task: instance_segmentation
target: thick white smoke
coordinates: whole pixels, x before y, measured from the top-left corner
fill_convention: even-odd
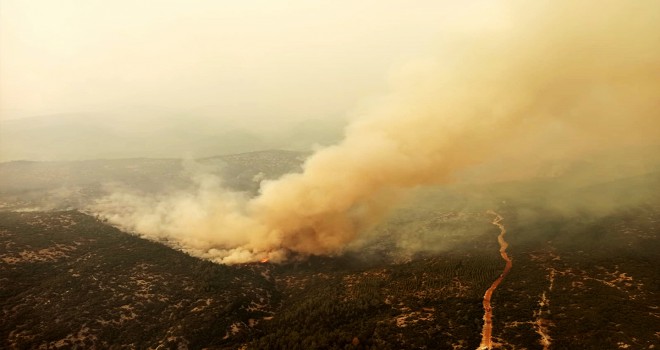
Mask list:
[[[277,180],[263,182],[259,196],[251,199],[225,190],[213,180],[201,180],[198,192],[150,198],[117,193],[100,201],[94,209],[115,224],[146,236],[166,240],[194,254],[225,263],[256,261],[266,257],[281,262],[290,251],[308,254],[334,254],[384,216],[406,189],[450,181],[457,172],[489,159],[506,156],[524,161],[561,153],[577,157],[584,152],[622,146],[658,142],[660,127],[660,3],[656,1],[588,1],[542,1],[538,2],[504,2],[506,16],[486,32],[440,41],[437,59],[410,64],[393,84],[392,92],[367,109],[347,128],[344,141],[319,151],[306,160],[302,173],[288,174]]]

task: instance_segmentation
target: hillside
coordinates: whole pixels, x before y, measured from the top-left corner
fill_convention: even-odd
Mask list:
[[[299,257],[284,265],[258,264],[223,266],[193,258],[160,245],[125,234],[87,215],[72,211],[41,213],[0,213],[1,246],[0,263],[0,303],[4,321],[0,330],[4,348],[69,348],[75,345],[94,348],[326,349],[396,349],[405,348],[448,349],[474,349],[480,340],[483,292],[501,271],[503,263],[497,254],[496,231],[487,214],[472,214],[463,218],[475,232],[484,232],[463,240],[470,243],[442,253],[416,255],[405,261],[383,258],[382,251],[348,252],[339,257]],[[514,266],[494,297],[494,335],[505,348],[538,348],[542,332],[552,339],[553,348],[605,349],[615,343],[644,349],[657,342],[658,282],[660,210],[642,207],[595,221],[550,217],[531,223],[521,223],[513,211],[502,208]],[[436,228],[457,223],[456,215],[436,215]]]

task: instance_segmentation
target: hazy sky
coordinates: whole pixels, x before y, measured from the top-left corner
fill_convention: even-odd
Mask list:
[[[446,1],[298,1],[250,0],[246,1],[120,0],[3,0],[0,4],[0,83],[0,118],[7,119],[39,115],[79,112],[108,114],[125,109],[148,108],[180,113],[193,113],[219,118],[252,118],[260,120],[279,118],[299,119],[341,116],[363,98],[380,93],[384,89],[389,74],[405,63],[428,54],[440,38],[450,35],[447,29],[480,13],[492,16],[494,7],[484,1],[458,6]]]

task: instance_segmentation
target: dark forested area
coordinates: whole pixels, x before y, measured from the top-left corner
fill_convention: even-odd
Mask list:
[[[471,218],[490,228],[451,250],[413,254],[402,261],[376,257],[378,252],[350,252],[338,257],[294,257],[288,264],[250,264],[225,266],[194,258],[173,249],[122,232],[93,217],[74,211],[52,212],[0,212],[0,306],[3,316],[0,325],[0,347],[11,349],[50,348],[78,348],[240,349],[476,349],[481,339],[483,294],[505,266],[498,253],[497,228],[489,223],[492,218],[485,214]],[[504,207],[499,211],[504,218],[513,268],[493,295],[493,338],[504,348],[540,348],[543,334],[549,336],[550,348],[608,349],[623,346],[646,348],[658,342],[658,281],[660,213],[651,207],[641,207],[598,218],[577,216],[570,218],[549,212],[530,221],[511,208]]]

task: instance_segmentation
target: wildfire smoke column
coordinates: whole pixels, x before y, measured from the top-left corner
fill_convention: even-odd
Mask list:
[[[588,152],[610,148],[657,143],[660,126],[660,2],[643,0],[631,2],[605,0],[597,3],[586,1],[501,1],[502,13],[493,19],[489,13],[475,13],[475,22],[494,22],[486,30],[456,31],[438,42],[437,58],[410,62],[392,81],[391,93],[361,111],[346,130],[344,139],[336,145],[319,150],[306,161],[302,173],[288,174],[277,180],[263,182],[259,196],[249,200],[215,187],[203,187],[197,194],[180,200],[170,198],[144,207],[117,197],[103,203],[100,210],[110,221],[149,236],[163,237],[196,255],[227,263],[262,260],[265,256],[276,262],[284,259],[289,251],[307,254],[333,254],[339,252],[361,232],[381,220],[396,204],[407,189],[419,186],[450,182],[457,173],[480,163],[506,157],[522,168],[529,162],[562,154],[577,157]]]
[[[396,85],[392,93],[348,127],[345,139],[339,144],[319,151],[306,162],[303,173],[287,175],[277,181],[265,183],[261,195],[251,203],[251,213],[277,237],[283,247],[299,252],[321,254],[336,252],[353,239],[359,231],[377,222],[396,201],[402,190],[416,186],[447,182],[455,172],[488,159],[504,156],[518,157],[521,162],[543,157],[552,152],[548,145],[577,154],[608,146],[617,146],[652,141],[658,137],[660,39],[660,7],[657,2],[645,1],[632,4],[614,1],[599,2],[598,8],[586,2],[542,2],[535,4],[504,2],[510,6],[508,22],[491,32],[443,47],[442,57],[431,63],[410,64],[409,71]]]

